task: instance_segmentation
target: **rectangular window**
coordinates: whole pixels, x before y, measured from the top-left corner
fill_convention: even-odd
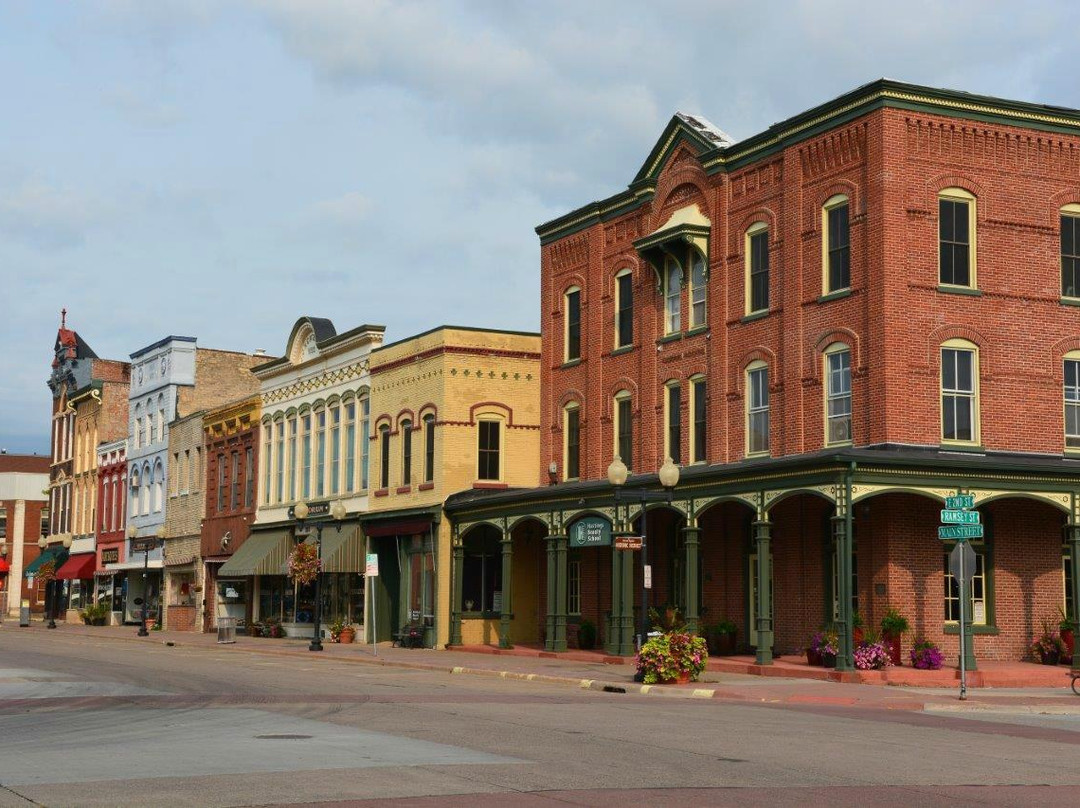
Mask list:
[[[406,420],[401,423],[400,430],[402,442],[402,462],[401,485],[406,486],[411,484],[412,442],[412,426],[411,421]]]
[[[277,421],[274,427],[275,431],[275,479],[276,483],[275,488],[275,502],[281,503],[284,499],[284,473],[285,465],[284,448],[285,444],[284,437],[285,433],[283,421]]]
[[[764,229],[749,235],[749,253],[750,259],[749,274],[750,296],[750,313],[767,310],[769,306],[769,271],[768,230]]]
[[[426,415],[423,420],[425,427],[425,482],[433,482],[434,476],[435,454],[435,419],[433,415]]]
[[[566,361],[579,359],[581,355],[580,332],[581,323],[580,318],[580,290],[575,289],[568,292],[565,297],[566,311]]]
[[[387,489],[389,485],[390,445],[390,431],[389,426],[385,425],[380,428],[381,455],[380,484],[381,489]]]
[[[312,438],[311,433],[312,419],[310,415],[301,416],[302,446],[301,485],[302,496],[304,500],[310,499],[311,491],[312,451]]]
[[[298,419],[294,416],[288,420],[288,450],[286,466],[287,492],[288,501],[296,501],[296,492],[298,433]]]
[[[249,509],[253,507],[254,503],[254,447],[248,446],[245,450],[245,484],[244,505],[245,509]]]
[[[567,602],[568,614],[573,615],[581,615],[581,560],[570,560],[567,565]]]
[[[675,464],[681,464],[681,388],[677,385],[668,385],[667,390],[667,454]]]
[[[751,370],[747,373],[748,399],[748,454],[754,454],[765,453],[769,451],[769,403],[768,374],[767,367],[759,367]]]
[[[632,401],[629,395],[616,400],[617,440],[617,453],[629,470],[633,468],[633,448]]]
[[[360,401],[360,414],[361,418],[359,435],[361,458],[361,490],[367,490],[369,483],[369,463],[370,443],[369,439],[370,417],[370,404],[369,399],[365,398]]]
[[[272,485],[271,487],[272,475],[272,424],[267,423],[263,425],[264,438],[262,463],[263,462],[264,487],[263,491],[264,495],[263,500],[265,505],[271,502]]]
[[[827,209],[827,224],[828,292],[838,291],[850,287],[849,205],[845,203]]]
[[[344,491],[349,492],[355,491],[355,463],[356,441],[355,404],[351,402],[345,405],[345,476]]]
[[[230,493],[230,510],[236,511],[239,507],[240,485],[240,453],[234,450],[231,454],[231,470]]]
[[[850,354],[849,350],[837,350],[826,354],[826,368],[827,382],[826,389],[827,442],[831,444],[842,443],[851,441],[851,397]]]
[[[692,462],[702,462],[706,460],[707,448],[707,394],[706,381],[702,379],[695,379],[692,383],[693,411],[693,453]]]
[[[325,493],[326,463],[326,411],[322,410],[314,414],[316,425],[316,443],[315,478],[315,496],[321,498]]]
[[[631,272],[627,271],[616,278],[617,296],[617,302],[616,347],[624,347],[633,344],[633,277]]]
[[[339,407],[334,407],[330,412],[330,448],[331,460],[329,473],[330,481],[329,486],[330,494],[337,494],[340,486],[341,456],[341,412]]]
[[[1065,443],[1066,449],[1080,449],[1080,360],[1064,360],[1064,401]]]
[[[665,301],[665,334],[678,333],[681,329],[681,302],[682,270],[678,262],[668,256],[665,263],[664,297]]]
[[[479,428],[478,459],[478,479],[483,480],[498,480],[500,472],[500,450],[499,421],[481,421],[477,424]]]
[[[564,460],[565,478],[570,479],[577,479],[580,475],[580,411],[576,406],[565,410],[565,451],[566,455]]]
[[[944,441],[973,441],[975,420],[974,351],[954,348],[943,348],[941,353],[942,359],[942,436]]]
[[[223,513],[225,509],[226,485],[226,465],[225,456],[222,452],[217,455],[217,513]]]
[[[1080,297],[1080,216],[1074,215],[1062,215],[1060,219],[1061,241],[1061,261],[1062,289],[1061,294],[1066,297]]]
[[[969,203],[963,200],[939,198],[939,283],[948,285],[969,286],[970,282],[970,217]]]
[[[975,570],[970,579],[971,597],[966,617],[975,625],[988,625],[987,615],[985,547],[973,543],[972,547],[975,551]],[[944,619],[949,622],[960,622],[960,587],[950,571],[950,555],[952,547],[944,553]]]
[[[702,256],[693,249],[690,249],[689,256],[691,267],[691,328],[701,327],[706,324],[706,283],[705,262]]]

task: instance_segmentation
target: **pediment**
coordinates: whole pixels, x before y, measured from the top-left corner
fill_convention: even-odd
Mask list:
[[[336,335],[336,330],[329,319],[308,317],[299,318],[293,328],[287,343],[285,354],[291,364],[296,365],[302,364],[316,358],[320,355],[320,344]]]
[[[733,144],[734,140],[724,132],[701,116],[681,113],[675,114],[634,179],[634,183],[656,180],[666,167],[674,163],[701,159],[703,155]]]

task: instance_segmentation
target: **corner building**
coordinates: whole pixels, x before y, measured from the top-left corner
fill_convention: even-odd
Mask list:
[[[625,190],[540,226],[542,332],[541,485],[532,491],[464,492],[446,504],[460,539],[491,525],[516,544],[527,527],[546,534],[547,559],[537,572],[546,597],[541,635],[551,651],[574,645],[575,627],[589,620],[609,652],[631,654],[643,603],[640,555],[602,545],[575,547],[575,523],[597,519],[615,532],[646,533],[652,582],[648,605],[676,604],[696,627],[727,618],[737,623],[739,644],[767,665],[776,653],[797,653],[822,624],[835,623],[841,634],[840,667],[850,667],[855,614],[873,629],[890,606],[909,618],[913,639],[933,640],[956,659],[960,598],[966,599],[975,639],[964,649],[969,659],[1021,659],[1044,621],[1075,613],[1080,594],[1072,563],[1080,544],[1080,237],[1080,112],[879,80],[736,142],[700,116],[676,114]],[[965,593],[948,572],[949,543],[936,533],[946,495],[971,493],[985,535],[972,541],[978,564]],[[616,454],[631,468],[627,489],[660,489],[656,472],[669,455],[682,471],[670,503],[616,504],[606,469]]]

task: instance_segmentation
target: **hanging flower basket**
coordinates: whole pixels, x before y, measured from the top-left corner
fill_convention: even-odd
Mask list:
[[[55,580],[56,574],[56,567],[54,561],[51,560],[44,563],[38,568],[37,575],[40,580],[47,582]]]
[[[317,546],[313,544],[299,543],[293,551],[288,560],[288,575],[298,583],[304,585],[313,582],[322,570],[322,563],[319,557]]]

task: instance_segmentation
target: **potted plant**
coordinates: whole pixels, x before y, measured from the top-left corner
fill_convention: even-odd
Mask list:
[[[902,634],[910,630],[910,625],[908,621],[897,609],[890,607],[882,618],[880,624],[882,639],[889,649],[892,664],[897,666],[901,665],[900,648]]]
[[[1071,663],[1074,655],[1074,648],[1076,623],[1067,616],[1064,610],[1059,607],[1060,620],[1059,621],[1059,635],[1066,648],[1065,654],[1062,657],[1061,661]]]
[[[1056,631],[1052,630],[1048,622],[1044,621],[1042,635],[1033,642],[1029,649],[1032,656],[1035,660],[1045,665],[1057,665],[1066,651],[1066,646]]]
[[[685,683],[696,680],[705,668],[708,655],[705,639],[678,629],[650,637],[642,646],[635,660],[639,679],[647,684],[662,683]]]
[[[708,648],[710,654],[722,656],[733,655],[736,651],[737,626],[734,622],[725,618],[704,627],[703,633],[706,639]]]
[[[259,628],[259,636],[266,638],[279,638],[285,636],[280,621],[276,618],[267,618],[266,620],[258,624]]]
[[[350,644],[354,642],[356,633],[354,625],[350,623],[346,623],[339,633],[339,642],[343,644]]]
[[[586,619],[581,621],[578,626],[577,639],[578,648],[582,650],[590,650],[595,647],[597,630],[595,624],[591,621]]]
[[[862,641],[854,651],[853,658],[855,667],[860,670],[879,670],[892,664],[890,654],[884,643],[877,641]]]
[[[926,640],[920,640],[914,644],[910,652],[910,660],[913,668],[924,670],[937,670],[942,667],[944,660],[944,654],[936,644]]]
[[[839,644],[838,633],[830,628],[823,628],[814,634],[807,650],[807,658],[808,664],[814,666],[835,667]]]
[[[864,621],[860,613],[857,610],[852,612],[852,633],[854,646],[857,648],[865,641]]]
[[[346,626],[344,619],[340,617],[328,623],[327,627],[330,642],[335,643],[341,643],[341,634]]]
[[[86,625],[97,626],[105,626],[109,610],[108,605],[103,602],[100,603],[90,605],[79,613],[80,617]]]

